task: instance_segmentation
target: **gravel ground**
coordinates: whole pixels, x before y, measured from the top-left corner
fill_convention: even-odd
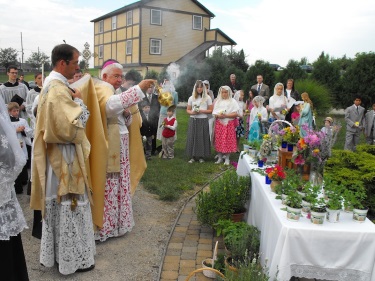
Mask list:
[[[133,198],[133,206],[135,226],[131,232],[122,237],[109,239],[105,242],[97,244],[95,260],[96,264],[95,269],[91,271],[64,276],[59,273],[57,267],[48,268],[41,266],[39,262],[40,240],[31,236],[32,218],[33,213],[29,207],[29,196],[24,194],[18,195],[18,199],[23,209],[29,228],[22,232],[22,238],[30,280],[34,281],[65,280],[87,280],[94,281],[98,280],[103,281],[107,280],[146,281],[153,281],[158,279],[159,269],[171,229],[180,210],[184,203],[183,199],[177,202],[165,202],[158,200],[156,196],[149,193],[139,186]]]

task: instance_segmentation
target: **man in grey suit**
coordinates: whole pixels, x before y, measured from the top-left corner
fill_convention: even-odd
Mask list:
[[[375,102],[372,106],[372,110],[369,110],[365,115],[365,130],[366,142],[369,144],[375,144],[374,142],[375,140],[374,133],[375,135],[375,127],[374,129],[375,123]]]
[[[347,150],[355,151],[357,143],[359,143],[360,133],[363,128],[364,122],[364,117],[365,109],[360,106],[361,102],[361,97],[356,97],[353,105],[346,108],[345,110],[346,132],[346,137],[344,149]]]
[[[264,105],[268,105],[268,101],[270,97],[270,93],[269,86],[263,83],[263,76],[261,75],[257,75],[257,84],[253,85],[251,88],[251,89],[255,89],[258,91],[258,95],[264,97],[265,100]]]

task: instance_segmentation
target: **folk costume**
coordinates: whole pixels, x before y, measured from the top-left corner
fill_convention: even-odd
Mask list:
[[[2,98],[0,96],[0,188],[0,271],[2,280],[19,281],[29,281],[21,237],[21,233],[27,226],[22,210],[18,202],[14,188],[14,182],[17,177],[26,163],[26,158],[21,148],[14,129],[11,125],[7,109]]]
[[[58,264],[59,272],[65,275],[90,268],[94,265],[94,256],[96,251],[90,203],[91,197],[91,192],[87,173],[90,144],[86,136],[84,127],[89,117],[89,112],[81,100],[76,98],[73,101],[67,79],[60,73],[52,71],[45,81],[45,85],[40,95],[34,141],[31,200],[31,208],[42,211],[43,222],[41,246],[40,263],[47,267],[52,267],[56,260]]]
[[[221,119],[216,119],[214,129],[214,146],[216,151],[219,152],[219,160],[215,163],[221,163],[222,159],[222,154],[226,154],[225,164],[229,165],[229,154],[237,151],[236,134],[235,127],[236,129],[236,118],[225,118]],[[226,86],[220,87],[218,95],[214,105],[213,112],[214,116],[222,114],[238,113],[239,107],[237,101],[231,96],[233,95],[230,87]],[[223,100],[221,91],[224,89],[228,91],[228,98]]]

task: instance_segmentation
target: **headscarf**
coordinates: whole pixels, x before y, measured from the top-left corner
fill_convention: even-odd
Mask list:
[[[26,163],[26,159],[21,147],[14,128],[11,124],[10,119],[4,100],[0,96],[0,208],[5,204],[11,200],[11,192],[14,187],[14,182],[23,168]]]
[[[264,107],[263,106],[265,100],[263,96],[255,96],[252,101],[252,102],[255,107],[255,102],[259,103],[258,104],[258,108]]]
[[[206,101],[208,96],[207,91],[207,90],[204,84],[201,80],[197,80],[195,84],[194,85],[192,95],[193,100],[197,100],[195,99],[199,98],[200,94],[197,93],[197,88],[198,84],[201,84],[203,88],[203,90],[201,94],[202,102],[204,102]]]
[[[239,111],[239,107],[237,101],[232,97],[233,93],[230,87],[228,86],[223,86],[219,88],[219,92],[216,100],[212,114],[214,115],[218,115],[222,113],[222,112],[231,113],[235,112],[238,113]],[[224,89],[228,91],[228,99],[223,99],[222,96],[222,90]],[[232,118],[223,118],[225,119],[220,119],[221,122],[226,125],[230,119],[234,119]]]

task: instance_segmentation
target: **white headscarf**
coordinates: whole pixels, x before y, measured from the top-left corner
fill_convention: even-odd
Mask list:
[[[195,96],[197,85],[197,84],[201,83],[203,87],[202,86],[203,90],[201,95],[202,101],[203,102],[205,102],[206,101],[208,97],[207,90],[204,84],[201,80],[197,80],[195,84],[194,85],[192,95],[193,100],[196,100]],[[199,94],[198,95],[199,97]]]
[[[255,102],[257,102],[259,108],[263,107],[264,101],[265,101],[264,97],[260,96],[255,96],[252,101],[252,102],[255,107]]]
[[[220,87],[218,95],[214,105],[214,108],[212,114],[214,115],[218,115],[224,112],[228,113],[227,114],[235,112],[238,114],[239,112],[239,107],[237,101],[232,97],[233,93],[230,87],[228,86],[224,86]],[[222,96],[222,90],[224,89],[228,91],[228,99],[223,99]],[[219,120],[224,124],[227,124],[229,120],[233,120],[235,118],[224,118]]]
[[[26,164],[26,159],[21,147],[14,128],[11,124],[10,118],[4,100],[0,96],[0,208],[5,204],[11,200],[11,192],[14,187],[14,182],[22,170],[24,165]]]

